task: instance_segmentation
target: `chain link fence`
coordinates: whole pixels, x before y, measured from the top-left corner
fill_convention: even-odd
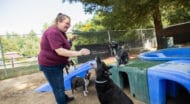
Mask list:
[[[116,41],[117,42],[121,45],[123,45],[127,46],[128,49],[140,48],[144,48],[150,50],[157,47],[156,40],[155,32],[154,29],[137,29],[135,30],[129,30],[131,31],[123,30],[111,30],[107,31],[89,32],[77,32],[73,34],[76,34],[78,37],[78,39],[76,43],[75,44],[75,48],[76,50],[80,50],[82,48],[86,48],[90,49],[92,53],[88,56],[86,56],[78,57],[78,62],[82,63],[88,61],[88,60],[92,60],[97,56],[104,58],[111,56],[112,56],[112,51],[109,46],[112,41]]]
[[[91,54],[87,56],[78,57],[76,63],[81,63],[85,62],[89,60],[93,60],[97,56],[103,57],[104,58],[112,56],[112,51],[109,46],[111,41],[116,41],[120,43],[120,44],[124,44],[127,45],[128,49],[139,48],[144,48],[142,47],[149,48],[156,47],[156,41],[154,29],[138,29],[134,30],[115,30],[92,32],[77,32],[71,33],[78,36],[76,41],[73,43],[75,51],[85,47],[91,50]],[[31,35],[27,36],[20,36],[14,35],[16,36],[1,36],[0,39],[0,80],[6,78],[17,76],[23,74],[25,74],[39,71],[38,69],[37,58],[37,54],[39,51],[40,36]],[[6,54],[8,52],[13,52],[13,57],[7,57]],[[17,57],[15,57],[19,55],[21,56]]]

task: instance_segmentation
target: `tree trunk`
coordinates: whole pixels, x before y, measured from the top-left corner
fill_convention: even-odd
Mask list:
[[[155,28],[157,43],[157,49],[162,49],[164,47],[163,44],[162,38],[163,34],[163,27],[161,19],[161,15],[159,7],[159,2],[158,4],[155,8],[153,13],[153,17]]]

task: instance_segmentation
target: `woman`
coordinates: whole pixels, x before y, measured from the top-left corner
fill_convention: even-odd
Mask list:
[[[55,25],[52,26],[47,29],[43,34],[40,45],[40,52],[38,56],[38,61],[40,70],[43,72],[46,78],[50,84],[53,90],[53,93],[55,97],[57,104],[67,104],[67,101],[72,98],[69,98],[64,92],[64,86],[63,81],[64,83],[63,74],[63,69],[68,62],[68,58],[70,57],[74,57],[79,56],[91,54],[89,50],[84,48],[79,51],[74,51],[70,50],[71,47],[69,41],[68,43],[67,37],[65,33],[68,29],[70,26],[70,17],[64,14],[60,13],[59,13],[56,18],[55,21]]]

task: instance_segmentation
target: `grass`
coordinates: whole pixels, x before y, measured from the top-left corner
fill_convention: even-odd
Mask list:
[[[25,66],[13,68],[5,69],[1,69],[0,72],[0,80],[2,80],[15,77],[29,74],[37,72],[39,72],[39,70],[38,65],[32,65],[28,66]],[[7,76],[6,74],[7,71]],[[6,69],[6,73],[5,71]]]
[[[126,66],[135,67],[136,67],[144,69],[145,68],[146,69],[153,66],[166,62],[167,61],[148,61],[144,60],[134,59],[135,60],[130,60],[128,65]]]

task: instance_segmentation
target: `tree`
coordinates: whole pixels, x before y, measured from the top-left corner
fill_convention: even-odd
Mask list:
[[[100,17],[98,11],[93,17],[92,19],[88,20],[85,22],[84,23],[80,22],[76,24],[75,25],[72,31],[73,31],[73,33],[78,35],[77,39],[78,40],[74,41],[74,45],[80,45],[95,44],[104,44],[102,43],[107,42],[107,31],[105,31],[104,26],[103,26],[98,22],[102,21],[102,17]]]
[[[85,22],[84,23],[80,22],[74,25],[74,27],[73,31],[75,32],[79,31],[80,32],[87,32],[100,31],[105,30],[104,26],[99,22],[102,22],[103,21],[103,17],[101,15],[100,17],[100,12],[97,12],[93,17],[91,20],[88,20]]]
[[[40,39],[39,39],[34,31],[32,31],[28,34],[23,35],[19,35],[15,33],[7,33],[7,35],[1,37],[3,49],[4,53],[9,52],[17,52],[22,55],[25,56],[37,56],[37,55],[39,51],[39,43]]]
[[[43,24],[41,32],[43,33],[49,26],[53,25],[53,21],[49,23],[47,22]]]
[[[175,24],[186,22],[190,20],[190,8],[189,7],[181,6],[179,8],[173,7],[171,7],[167,10],[169,11],[163,11],[163,18],[166,20],[168,20],[168,24],[170,25]]]
[[[133,28],[136,27],[140,27],[144,25],[150,24],[151,20],[153,21],[154,26],[156,33],[158,48],[159,49],[163,48],[162,39],[163,35],[164,37],[163,30],[162,15],[162,11],[165,10],[167,11],[168,8],[180,8],[184,7],[186,8],[190,8],[190,1],[188,0],[141,0],[94,0],[69,0],[67,1],[74,2],[78,2],[76,1],[82,2],[85,6],[85,11],[90,13],[96,11],[101,11],[104,16],[105,14],[104,25],[106,25],[107,29],[125,29],[129,27]]]
[[[39,44],[40,40],[37,36],[37,35],[34,31],[30,31],[29,34],[28,34],[23,37],[22,37],[24,45],[23,45],[21,49],[20,47],[20,52],[21,52],[23,56],[31,56],[29,57],[33,56],[37,56],[37,55],[39,51]]]

